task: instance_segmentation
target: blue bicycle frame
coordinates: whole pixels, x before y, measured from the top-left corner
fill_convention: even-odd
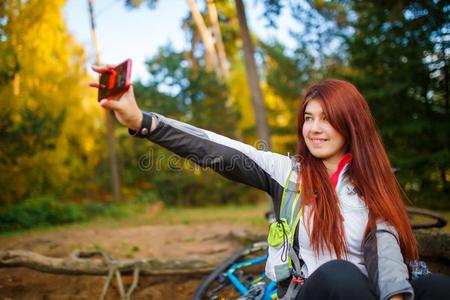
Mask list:
[[[265,262],[267,259],[267,254],[253,259],[241,262],[234,264],[227,270],[226,274],[230,281],[240,294],[244,296],[248,294],[249,290],[238,278],[234,273],[237,270],[241,268]],[[276,299],[276,282],[270,281],[265,288],[264,294],[261,300],[269,300]],[[257,283],[266,278],[266,275],[263,273],[251,282],[250,286]]]

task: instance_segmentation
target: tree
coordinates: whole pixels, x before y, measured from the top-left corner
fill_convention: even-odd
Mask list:
[[[405,188],[413,198],[436,207],[450,202],[450,183],[448,179],[450,172],[450,133],[448,103],[448,77],[449,53],[443,54],[448,45],[449,34],[446,29],[449,25],[447,10],[449,6],[443,1],[410,1],[401,3],[390,3],[389,10],[380,8],[375,2],[355,3],[354,8],[360,16],[354,26],[356,30],[353,40],[349,43],[351,56],[350,64],[362,74],[357,82],[366,93],[380,127],[394,164],[402,169],[400,173]],[[363,47],[366,51],[361,53]],[[442,199],[440,205],[438,199]]]
[[[42,1],[32,0],[27,1],[11,0],[0,3],[0,62],[6,67],[1,69],[0,102],[2,109],[0,113],[0,189],[2,195],[1,204],[20,201],[27,197],[48,193],[57,193],[67,195],[91,188],[93,183],[88,182],[101,158],[98,154],[101,144],[95,142],[101,130],[99,126],[100,112],[93,91],[86,89],[87,76],[84,69],[85,58],[82,48],[76,44],[67,31],[61,13],[64,2],[59,0]],[[45,36],[45,41],[35,38],[38,36]]]
[[[244,59],[246,68],[247,80],[249,87],[256,124],[257,134],[260,139],[263,140],[268,149],[270,149],[270,133],[266,116],[266,112],[263,94],[260,86],[260,82],[254,56],[254,47],[250,35],[245,14],[245,9],[242,0],[236,0],[235,2],[241,37],[243,44]],[[214,46],[212,37],[199,10],[196,5],[195,0],[187,0],[189,5],[192,17],[204,46],[205,54],[205,65],[208,71],[214,70],[219,77],[228,77],[227,63],[226,56],[221,38],[222,36],[216,17],[214,1],[209,1],[207,5],[209,17],[211,22],[217,47],[217,50]],[[126,4],[131,7],[137,7],[145,1],[131,1],[127,0]],[[151,7],[157,2],[153,0],[148,2]],[[197,35],[192,35],[196,42]]]
[[[264,58],[264,62],[262,66],[263,74],[265,81],[263,87],[264,92],[268,109],[268,119],[270,123],[272,134],[273,147],[276,151],[284,153],[294,153],[297,142],[297,130],[296,126],[298,109],[300,101],[305,91],[311,83],[323,77],[320,67],[317,67],[316,60],[305,48],[298,48],[290,51],[283,45],[279,42],[265,43],[259,42],[259,50]]]
[[[216,6],[214,1],[209,0],[207,3],[207,8],[209,19],[212,25],[213,32],[217,47],[218,58],[220,63],[221,74],[226,80],[229,75],[229,69],[230,67],[225,48],[223,41],[222,34],[221,30]]]
[[[192,18],[198,30],[205,49],[205,59],[206,69],[210,72],[215,71],[217,75],[221,75],[221,70],[220,65],[219,58],[216,51],[212,37],[196,4],[194,0],[188,0],[189,7],[191,11]]]
[[[121,201],[121,191],[120,176],[118,170],[118,164],[116,152],[115,133],[113,123],[113,114],[111,111],[105,110],[105,123],[107,131],[108,146],[110,163],[110,170],[112,177],[112,185],[113,197],[115,201]],[[88,6],[90,18],[91,33],[96,54],[95,64],[100,66],[100,54],[99,49],[98,38],[96,29],[94,12],[92,0],[88,0]]]
[[[233,136],[239,116],[236,110],[227,104],[228,90],[225,84],[216,77],[211,75],[206,69],[194,67],[187,63],[189,59],[184,53],[173,50],[169,45],[160,49],[157,55],[147,62],[150,78],[145,85],[140,83],[135,85],[135,93],[142,109],[147,109],[157,111],[167,116],[228,136]],[[218,203],[225,203],[231,199],[234,203],[255,201],[254,191],[250,191],[247,187],[225,180],[210,170],[204,170],[194,165],[188,160],[178,159],[166,150],[152,145],[145,145],[145,149],[151,147],[150,155],[145,158],[152,167],[148,171],[146,178],[150,175],[151,180],[167,204],[200,205]],[[136,151],[142,151],[142,146]]]
[[[449,180],[450,169],[449,82],[448,69],[449,65],[448,40],[449,36],[448,5],[445,1],[415,1],[385,2],[381,6],[378,1],[331,1],[331,5],[343,7],[346,14],[331,14],[326,9],[322,9],[321,16],[340,25],[352,34],[342,34],[344,41],[342,50],[346,51],[348,65],[334,73],[341,77],[348,78],[360,88],[366,97],[374,115],[393,164],[401,169],[399,177],[408,195],[420,203],[436,207],[448,207],[450,191]],[[310,1],[317,6],[322,1]]]
[[[241,37],[243,44],[244,58],[247,76],[247,81],[249,85],[256,123],[257,135],[266,145],[268,150],[271,149],[270,133],[267,121],[265,105],[262,91],[260,85],[258,72],[254,56],[254,49],[247,23],[244,6],[242,0],[235,0],[237,15],[239,22]]]

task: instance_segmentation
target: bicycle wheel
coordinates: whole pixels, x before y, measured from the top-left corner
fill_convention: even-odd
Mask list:
[[[411,221],[411,225],[413,229],[420,229],[437,228],[441,228],[447,225],[447,220],[442,216],[432,211],[423,208],[407,207],[407,211]]]
[[[234,286],[227,276],[226,273],[231,266],[239,262],[249,260],[262,255],[265,255],[267,251],[267,242],[257,242],[243,248],[224,261],[212,272],[206,277],[194,293],[193,300],[237,299],[241,294],[236,290]],[[240,269],[236,272],[239,279],[245,283],[245,281],[250,281],[251,276],[264,273],[264,266],[260,266],[253,265],[243,270]]]

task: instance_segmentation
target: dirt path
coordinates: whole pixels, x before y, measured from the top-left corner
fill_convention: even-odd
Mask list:
[[[222,260],[243,246],[236,238],[232,236],[232,232],[240,232],[247,230],[253,233],[264,234],[268,225],[242,225],[243,222],[211,221],[215,217],[202,214],[200,217],[209,221],[195,222],[186,224],[142,225],[117,223],[109,224],[94,224],[69,226],[47,230],[41,230],[13,237],[0,237],[0,250],[13,249],[29,250],[45,255],[57,257],[64,257],[76,249],[85,250],[104,250],[117,259],[126,258],[156,257],[161,259],[174,258],[196,258],[203,257],[212,258],[218,262]],[[99,299],[103,286],[105,277],[99,276],[71,276],[47,274],[23,268],[11,268],[9,269],[0,269],[0,300],[14,300],[18,299],[37,300]],[[138,288],[133,295],[133,299],[137,300],[152,299],[191,299],[194,292],[202,280],[202,275],[197,276],[140,277]],[[447,263],[427,261],[428,265],[433,272],[438,272],[450,275],[450,267]],[[114,283],[107,296],[107,300],[120,299],[117,288]],[[126,276],[124,280],[126,285],[130,284],[131,277]]]
[[[115,258],[128,258],[151,257],[166,258],[212,256],[219,262],[241,247],[241,243],[231,236],[231,231],[238,231],[247,230],[260,232],[264,229],[260,226],[241,225],[224,222],[187,225],[150,225],[113,228],[66,228],[49,232],[32,233],[26,236],[0,238],[0,249],[23,249],[54,257],[64,257],[75,249],[92,250],[105,250]],[[105,277],[93,276],[70,276],[46,274],[22,268],[12,268],[10,269],[0,269],[0,300],[13,299],[47,299],[98,299],[101,293]],[[133,299],[190,299],[196,288],[201,281],[201,276],[185,278],[184,277],[141,277],[138,289],[135,293]],[[115,284],[113,289],[109,291],[107,299],[119,299]],[[125,278],[125,284],[129,283],[130,278]]]

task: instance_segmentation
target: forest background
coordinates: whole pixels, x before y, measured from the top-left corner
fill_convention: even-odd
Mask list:
[[[264,132],[260,121],[267,122],[272,150],[283,154],[294,153],[296,144],[296,113],[301,97],[308,85],[323,78],[340,78],[353,82],[367,99],[393,166],[398,169],[397,177],[407,196],[409,205],[450,210],[450,96],[449,81],[450,5],[444,1],[410,1],[308,0],[288,1],[262,0],[268,28],[276,26],[280,12],[287,10],[298,24],[290,31],[297,45],[289,48],[279,40],[267,41],[250,32],[254,48],[250,49],[256,65],[265,113],[254,109],[255,89],[251,87],[246,45],[242,33],[242,11],[237,10],[238,0],[201,1],[187,9],[183,29],[190,42],[190,49],[176,50],[168,44],[147,61],[149,81],[134,83],[135,94],[141,108],[146,111],[154,111],[259,147]],[[161,201],[170,206],[197,206],[227,204],[250,204],[267,200],[263,193],[225,179],[211,171],[194,166],[190,161],[178,158],[159,146],[129,137],[127,130],[114,122],[116,161],[120,183],[118,195],[114,195],[111,187],[113,178],[104,112],[97,103],[95,91],[87,87],[87,82],[95,80],[86,71],[87,53],[68,31],[62,13],[65,0],[1,0],[0,9],[0,231],[10,231],[43,225],[82,221],[100,214],[122,214],[134,203]],[[131,9],[158,9],[158,1],[117,0]]]

